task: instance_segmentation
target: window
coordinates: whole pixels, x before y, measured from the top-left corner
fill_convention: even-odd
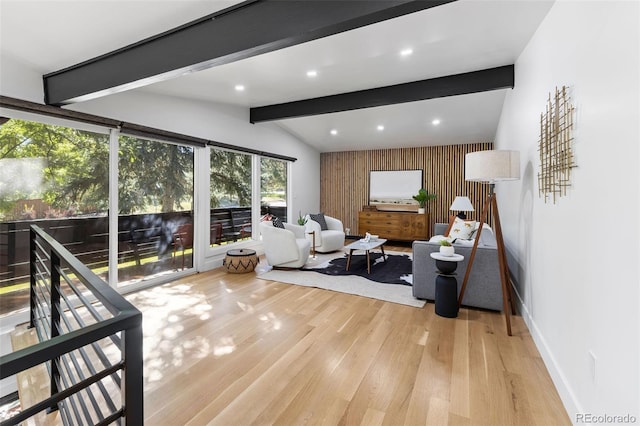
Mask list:
[[[252,234],[251,220],[252,216],[252,155],[212,148],[210,152],[210,245],[215,246],[225,245],[229,243],[251,238]]]
[[[270,158],[262,157],[260,161],[261,179],[260,178],[261,190],[260,194],[261,214],[268,214],[279,217],[283,222],[287,222],[287,162],[280,160]]]
[[[104,280],[108,270],[108,184],[109,180],[108,163],[109,135],[74,128],[16,119],[10,119],[0,126],[0,293],[2,297],[0,315],[27,309],[29,305],[29,229],[32,224],[38,225],[60,242]]]
[[[193,185],[194,167],[194,148],[127,136],[121,136],[119,140],[118,219],[118,286],[124,286],[168,274],[174,271],[193,267],[193,252],[194,220],[193,211],[194,189]]]

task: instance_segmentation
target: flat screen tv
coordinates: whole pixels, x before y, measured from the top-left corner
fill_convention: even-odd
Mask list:
[[[395,170],[391,171],[370,171],[369,188],[369,204],[374,205],[380,210],[388,209],[393,210],[413,210],[417,209],[417,203],[411,196],[418,194],[419,189],[423,187],[423,170]]]

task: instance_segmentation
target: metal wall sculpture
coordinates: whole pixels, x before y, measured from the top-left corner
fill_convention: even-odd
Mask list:
[[[571,184],[571,169],[576,167],[572,150],[573,140],[572,132],[574,108],[567,93],[568,88],[564,86],[560,89],[556,88],[554,97],[550,92],[545,112],[540,115],[540,135],[539,146],[540,166],[538,176],[539,196],[544,198],[545,203],[551,198],[555,204],[556,199],[567,194],[567,189]]]

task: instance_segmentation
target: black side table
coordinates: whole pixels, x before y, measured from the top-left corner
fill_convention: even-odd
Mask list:
[[[435,298],[435,311],[437,315],[449,318],[455,318],[458,314],[458,302],[456,273],[455,272],[458,262],[464,260],[464,256],[458,254],[454,254],[450,256],[444,256],[438,252],[434,252],[429,254],[436,262],[436,266],[438,269],[438,276],[436,277]]]

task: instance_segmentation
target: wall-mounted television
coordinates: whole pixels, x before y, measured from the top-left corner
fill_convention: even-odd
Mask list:
[[[374,205],[380,210],[405,210],[412,211],[417,210],[418,204],[412,197],[418,193],[419,189],[423,187],[423,170],[396,170],[388,171],[370,171],[369,188],[369,204]]]

